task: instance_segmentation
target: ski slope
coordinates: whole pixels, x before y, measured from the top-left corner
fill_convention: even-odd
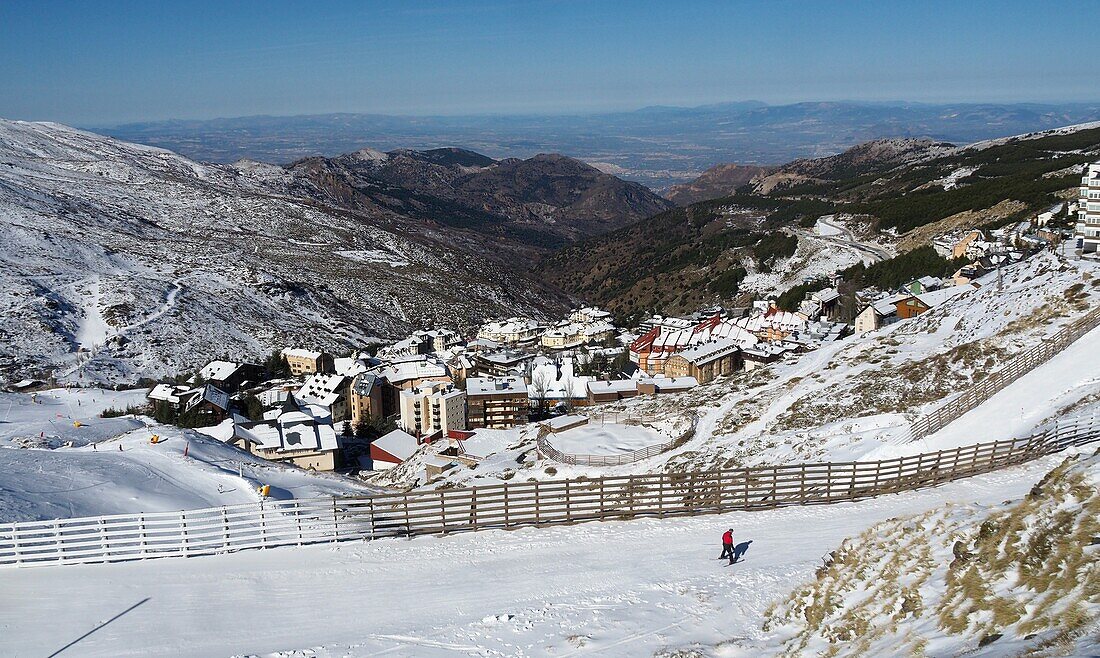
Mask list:
[[[676,519],[578,524],[573,526],[276,549],[188,559],[166,559],[132,563],[0,570],[0,635],[10,655],[47,655],[67,646],[61,656],[342,656],[634,656],[681,649],[698,649],[702,655],[756,656],[747,646],[768,638],[759,626],[767,606],[811,577],[822,556],[844,539],[888,518],[936,509],[950,503],[995,507],[1023,495],[1062,458],[1056,455],[1022,466],[938,487],[855,503]],[[744,562],[730,567],[718,561],[719,536],[732,526],[736,542],[752,541]]]
[[[363,495],[379,490],[337,474],[315,473],[263,460],[201,432],[154,424],[150,419],[130,416],[106,419],[97,417],[104,408],[121,408],[144,401],[144,391],[113,392],[95,389],[55,389],[34,395],[6,394],[0,396],[0,521],[2,522],[206,508],[259,500],[258,486],[269,485],[271,498],[286,499],[336,495]],[[159,443],[150,443],[151,436],[158,435]]]

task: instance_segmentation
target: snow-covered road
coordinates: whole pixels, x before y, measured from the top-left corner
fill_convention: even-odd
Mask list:
[[[815,228],[815,233],[818,238],[843,246],[849,247],[869,257],[874,262],[890,259],[894,256],[889,250],[875,244],[858,241],[850,230],[838,222],[829,220],[834,216],[825,216],[818,219]]]
[[[994,505],[1023,494],[1061,458],[1052,458],[928,490],[839,505],[677,519],[579,524],[575,526],[279,549],[188,559],[167,559],[136,563],[0,570],[0,642],[7,656],[47,656],[76,640],[60,656],[220,656],[307,650],[278,656],[471,655],[492,656],[649,655],[660,649],[702,646],[705,655],[753,655],[726,643],[736,638],[761,638],[760,622],[767,605],[812,575],[823,554],[874,523],[903,514],[920,512],[952,502]],[[752,540],[746,562],[730,567],[718,561],[718,537],[726,527],[734,528],[736,542]]]

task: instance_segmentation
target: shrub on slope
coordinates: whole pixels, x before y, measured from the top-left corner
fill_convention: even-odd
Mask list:
[[[774,631],[779,655],[863,656],[868,655],[957,655],[973,651],[1009,655],[1046,655],[1068,651],[1100,618],[1100,571],[1093,542],[1100,532],[1100,456],[1079,460],[1072,456],[1047,475],[1026,498],[989,513],[978,507],[950,508],[903,519],[887,521],[844,543],[828,556],[815,581],[800,588],[767,612],[764,631]]]

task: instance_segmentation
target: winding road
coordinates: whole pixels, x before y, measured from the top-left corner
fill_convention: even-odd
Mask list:
[[[871,258],[876,262],[892,258],[893,254],[888,250],[880,246],[858,241],[849,229],[840,224],[829,221],[829,215],[818,219],[818,223],[836,232],[830,235],[815,233],[814,237],[840,246],[852,248]]]

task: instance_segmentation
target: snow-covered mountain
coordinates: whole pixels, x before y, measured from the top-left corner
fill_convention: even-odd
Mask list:
[[[467,325],[486,315],[519,312],[536,314],[556,304],[556,298],[538,290],[538,284],[442,231],[411,222],[382,208],[367,215],[284,194],[286,170],[268,165],[219,166],[199,163],[165,150],[122,142],[58,124],[0,121],[0,312],[0,378],[55,374],[61,378],[113,382],[179,372],[218,356],[257,356],[287,343],[341,350],[375,337],[397,335],[425,317],[443,325]]]

